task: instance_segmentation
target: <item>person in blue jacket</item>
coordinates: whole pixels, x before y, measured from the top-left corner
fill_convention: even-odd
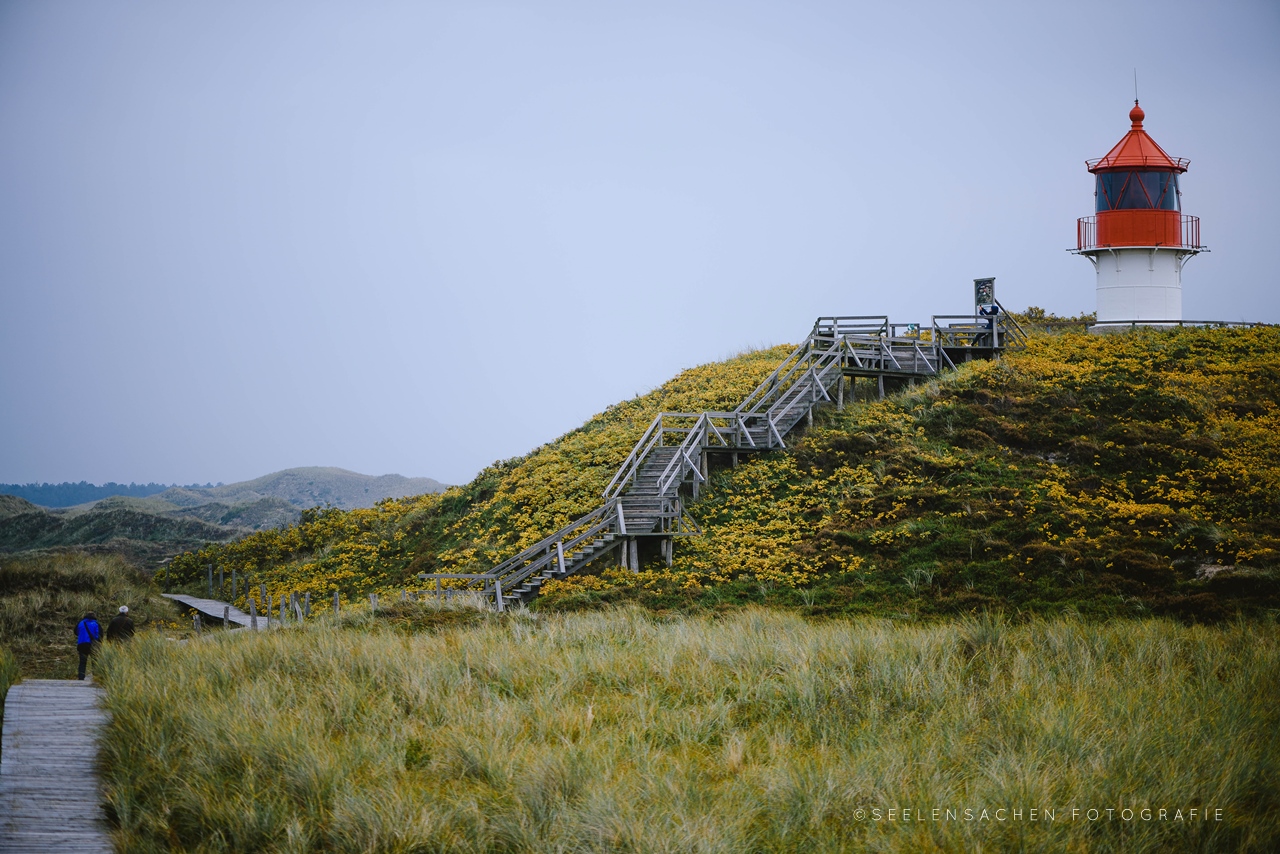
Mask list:
[[[79,655],[79,661],[78,680],[84,680],[86,675],[87,662],[96,645],[101,640],[101,629],[94,612],[90,611],[86,613],[84,618],[77,625],[77,647]]]

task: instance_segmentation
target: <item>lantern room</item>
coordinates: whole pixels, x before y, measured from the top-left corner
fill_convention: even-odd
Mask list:
[[[1086,162],[1087,170],[1095,176],[1095,214],[1078,220],[1076,253],[1089,257],[1097,272],[1097,323],[1117,322],[1154,324],[1182,320],[1181,273],[1185,260],[1205,250],[1200,244],[1198,218],[1182,214],[1180,176],[1186,172],[1190,161],[1169,156],[1142,127],[1146,115],[1136,100],[1129,114],[1131,129],[1104,157]]]

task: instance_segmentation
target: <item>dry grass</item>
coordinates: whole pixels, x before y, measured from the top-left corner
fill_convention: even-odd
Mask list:
[[[19,667],[16,659],[8,649],[0,646],[0,728],[3,723],[4,701],[9,687],[19,679]]]
[[[104,655],[101,672],[113,716],[102,753],[108,798],[120,823],[116,844],[128,851],[529,851],[1154,850],[1273,850],[1280,837],[1276,685],[1280,669],[1280,634],[1273,623],[1194,628],[1160,620],[1092,624],[1060,619],[1013,625],[998,617],[924,626],[867,621],[816,623],[757,609],[722,618],[661,619],[637,610],[539,617],[517,614],[417,635],[357,616],[341,629],[319,626],[260,634],[224,633],[184,645],[149,636]],[[1095,822],[1071,809],[1103,811]],[[1221,821],[1200,817],[1220,807]]]
[[[9,557],[0,562],[0,646],[11,649],[22,677],[75,678],[77,666],[75,626],[87,611],[96,611],[103,630],[120,605],[129,605],[131,617],[140,631],[161,627],[173,630],[177,629],[176,612],[144,575],[116,555],[93,555],[66,553]]]

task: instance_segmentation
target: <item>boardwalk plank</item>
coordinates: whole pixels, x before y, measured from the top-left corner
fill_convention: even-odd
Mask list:
[[[98,706],[102,692],[89,681],[30,680],[13,685],[7,694],[0,752],[0,854],[61,851],[112,852],[108,829],[102,816],[100,792],[94,771],[97,735],[107,716]]]
[[[251,616],[225,602],[179,594],[169,594],[165,593],[164,597],[196,610],[205,615],[219,620],[223,619],[225,609],[229,609],[228,619],[230,623],[242,628],[252,628]],[[259,615],[257,622],[259,631],[266,630],[266,621],[264,616]]]

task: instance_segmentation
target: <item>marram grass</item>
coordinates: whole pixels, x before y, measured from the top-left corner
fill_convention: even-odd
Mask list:
[[[1280,672],[1280,629],[1248,621],[1207,628],[1154,619],[1105,623],[977,617],[926,626],[875,620],[814,622],[754,608],[726,617],[660,618],[638,610],[535,616],[520,613],[413,636],[355,618],[345,626],[227,633],[180,645],[152,635],[104,654],[100,670],[112,716],[102,750],[106,795],[119,823],[117,846],[127,851],[806,851],[885,850],[1182,851],[1273,850],[1280,839],[1280,714],[1274,689]]]

